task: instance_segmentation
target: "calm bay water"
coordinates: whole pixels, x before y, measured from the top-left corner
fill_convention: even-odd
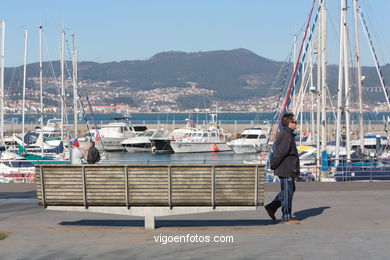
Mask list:
[[[169,154],[167,153],[163,154],[141,153],[117,152],[107,154],[107,161],[102,162],[105,164],[109,163],[118,164],[124,163],[133,164],[184,164],[188,163],[195,164],[241,164],[245,161],[250,161],[258,159],[257,154],[236,154],[232,152],[224,152],[202,153],[197,153]]]
[[[210,113],[135,113],[131,115],[130,122],[134,124],[155,124],[159,122],[161,124],[185,124],[185,118],[191,118],[201,124],[211,120]],[[267,123],[273,120],[274,113],[247,113],[241,112],[239,113],[218,113],[218,120],[222,124],[258,124]],[[371,112],[364,112],[364,119],[367,123],[380,124],[384,118],[390,117],[390,113],[381,112],[377,113]],[[95,114],[94,116],[95,122],[99,124],[104,123],[112,122],[115,118],[119,118],[123,117],[123,114]],[[6,115],[5,118],[6,122],[20,123],[22,116],[18,114],[14,115]],[[38,124],[39,115],[26,115],[26,124]],[[92,121],[91,115],[86,115],[84,119],[79,119],[80,124]],[[46,123],[48,119],[55,118],[60,118],[60,115],[44,115],[44,122]],[[310,120],[310,113],[305,112],[303,115],[303,122]],[[334,119],[334,114],[328,112],[327,115],[328,121],[332,122]],[[358,118],[357,113],[351,113],[351,120],[357,120]],[[69,123],[73,123],[73,115],[68,116]]]

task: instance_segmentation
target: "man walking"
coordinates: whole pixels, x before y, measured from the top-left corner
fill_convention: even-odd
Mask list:
[[[88,149],[88,153],[87,160],[88,164],[95,164],[99,162],[100,160],[100,155],[99,151],[95,146],[95,142],[91,141],[90,144],[90,148]]]
[[[275,213],[279,207],[282,207],[282,223],[287,224],[299,224],[299,221],[292,219],[292,205],[293,195],[295,191],[295,178],[299,177],[300,169],[299,158],[294,136],[295,136],[294,132],[297,126],[294,114],[285,114],[282,119],[282,123],[283,127],[278,135],[274,144],[274,151],[271,160],[271,168],[278,177],[279,177],[281,190],[272,202],[265,206],[265,208],[268,214],[274,221],[276,220]]]

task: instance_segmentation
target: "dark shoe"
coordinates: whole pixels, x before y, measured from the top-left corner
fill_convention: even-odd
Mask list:
[[[264,207],[270,217],[273,221],[276,221],[275,212],[267,205]]]
[[[284,224],[299,224],[301,223],[297,220],[291,219],[293,220],[286,221],[281,222]]]

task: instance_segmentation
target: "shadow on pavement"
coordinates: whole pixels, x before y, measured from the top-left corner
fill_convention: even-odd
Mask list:
[[[258,219],[236,220],[218,220],[214,219],[212,220],[156,220],[156,227],[208,227],[231,226],[260,226],[273,225],[278,223],[278,221],[266,220]],[[120,227],[144,227],[144,220],[104,220],[84,219],[86,220],[72,221],[64,221],[59,223],[59,225],[66,226],[97,226]]]
[[[299,211],[295,212],[294,214],[296,219],[301,221],[302,220],[322,214],[324,210],[331,208],[329,207],[331,206],[326,206],[324,207],[312,208]]]
[[[36,192],[37,191],[30,191],[26,192],[0,192],[0,199],[20,199],[35,198],[37,197]]]
[[[86,220],[72,221],[68,221],[70,222],[64,221],[59,223],[59,225],[68,226],[97,226],[116,227],[125,227],[132,226],[139,227],[144,226],[144,221],[142,220],[110,220],[108,219],[104,220],[88,219],[84,219]]]

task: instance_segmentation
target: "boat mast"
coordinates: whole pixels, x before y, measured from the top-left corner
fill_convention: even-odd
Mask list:
[[[75,43],[74,34],[72,34],[72,42],[73,46],[72,53],[73,73],[73,100],[74,124],[74,138],[77,138],[78,134],[78,107],[77,103],[78,99],[77,78],[77,52],[75,48]]]
[[[310,133],[311,138],[311,142],[314,143],[314,139],[313,138],[315,134],[315,127],[314,108],[314,100],[315,88],[313,80],[313,64],[312,60],[313,56],[313,45],[311,41],[310,45],[310,49],[309,53],[310,53],[309,59],[310,69],[310,88],[311,106],[310,116],[311,118],[311,135]]]
[[[321,40],[321,47],[320,51],[321,55],[321,110],[321,152],[324,152],[326,149],[327,138],[326,117],[326,108],[327,86],[327,43],[326,45],[327,40],[326,29],[327,31],[326,6],[326,2],[327,1],[323,0],[321,10],[320,16],[321,16],[320,22]]]
[[[338,166],[339,162],[340,154],[341,129],[341,117],[343,109],[343,52],[344,54],[343,45],[344,36],[343,23],[344,19],[343,16],[343,12],[341,8],[340,17],[340,23],[339,56],[339,66],[338,77],[337,100],[337,107],[336,130],[336,142],[335,157],[336,161],[335,162],[335,166]],[[342,3],[345,0],[341,0]]]
[[[64,49],[65,33],[63,29],[61,36],[62,34],[61,41],[61,49],[60,54],[61,62],[61,141],[64,141],[64,116],[65,96],[64,77]]]
[[[344,84],[345,94],[345,118],[346,124],[345,122],[346,128],[346,154],[347,162],[350,162],[351,157],[350,150],[350,114],[349,107],[350,93],[349,70],[349,55],[348,50],[349,46],[348,41],[348,35],[347,12],[347,0],[342,0],[341,4],[343,17],[343,24],[342,22],[343,28],[343,55],[344,61],[343,59],[344,67],[344,80],[345,86]]]
[[[354,22],[355,32],[356,50],[357,72],[358,83],[359,107],[359,118],[358,116],[359,124],[359,129],[360,147],[363,152],[364,146],[364,136],[363,115],[363,102],[362,73],[361,65],[360,52],[360,40],[358,24],[358,0],[354,0]]]
[[[320,169],[320,160],[321,156],[320,151],[320,134],[321,126],[320,128],[321,118],[321,97],[322,93],[321,84],[321,72],[322,72],[321,68],[321,64],[322,48],[321,44],[322,42],[321,37],[322,39],[321,27],[322,17],[320,14],[318,20],[319,25],[317,29],[317,99],[316,103],[317,107],[316,115],[317,113],[316,129],[317,127],[316,136],[316,155],[317,169]]]
[[[40,124],[41,134],[43,135],[44,114],[43,107],[43,77],[42,58],[42,26],[39,26],[39,66],[40,84],[40,109],[41,117]],[[43,148],[44,150],[43,137],[40,145],[41,147],[41,153],[43,157]]]
[[[295,34],[293,38],[293,64],[295,65],[297,62],[296,51],[297,53],[297,35]],[[298,102],[295,102],[295,98],[292,98],[291,101],[291,107],[294,109],[291,111],[295,111],[299,112],[296,109],[297,104],[296,103]],[[294,90],[296,86],[296,83],[294,79],[293,80],[293,86]]]
[[[2,19],[1,24],[1,37],[0,64],[0,69],[1,67],[0,74],[0,137],[2,142],[4,142],[4,70],[5,62],[4,64],[5,54],[5,23]]]
[[[22,139],[24,142],[25,128],[25,101],[26,83],[26,74],[27,60],[27,56],[28,38],[28,31],[29,30],[25,29],[24,40],[24,62],[23,77],[23,81],[22,100]]]

